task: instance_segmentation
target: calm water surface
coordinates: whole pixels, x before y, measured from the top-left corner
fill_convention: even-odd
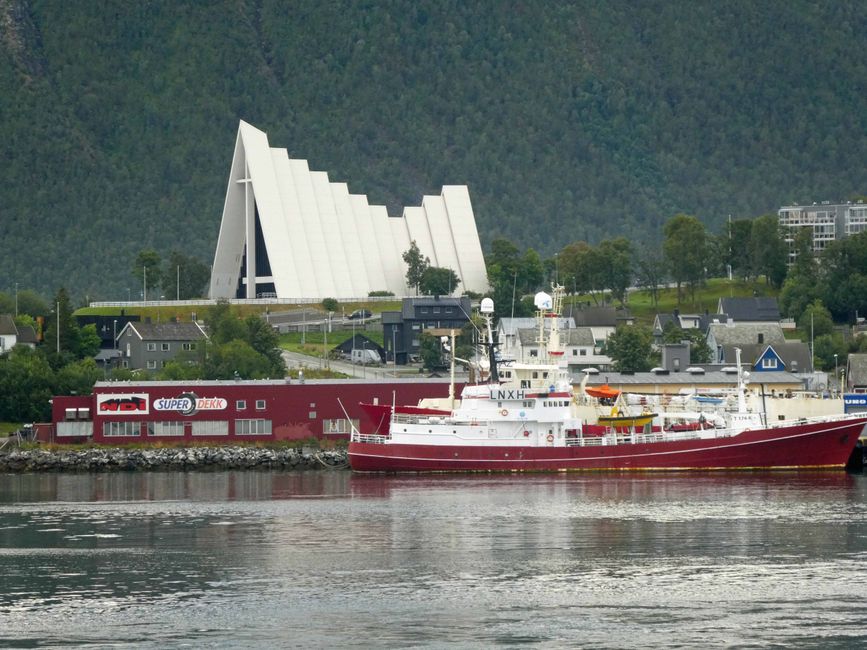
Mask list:
[[[696,647],[761,647],[854,648],[867,646],[867,476],[830,473],[365,477],[343,472],[0,475],[0,646],[269,647],[465,647],[516,646],[619,648]]]

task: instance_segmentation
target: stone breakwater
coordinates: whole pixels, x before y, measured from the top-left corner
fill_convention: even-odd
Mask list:
[[[77,450],[55,450],[35,449],[0,452],[0,472],[145,471],[174,470],[280,469],[303,470],[345,469],[349,466],[346,450],[297,449],[293,448],[279,449],[248,447],[195,447],[182,448],[127,449],[123,448],[92,448]]]

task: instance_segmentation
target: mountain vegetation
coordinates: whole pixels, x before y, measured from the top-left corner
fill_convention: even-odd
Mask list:
[[[0,243],[0,289],[10,292],[14,283],[47,296],[66,285],[73,296],[121,300],[135,283],[130,270],[139,250],[154,250],[166,261],[173,250],[209,264],[215,245],[239,118],[267,132],[272,143],[389,208],[391,214],[448,184],[468,184],[484,249],[502,237],[550,256],[569,241],[599,242],[626,236],[633,244],[662,243],[662,225],[674,214],[694,215],[716,233],[730,214],[739,219],[772,212],[782,204],[853,198],[867,187],[867,111],[863,110],[867,70],[867,6],[857,0],[717,3],[683,0],[482,3],[453,0],[384,0],[374,3],[250,0],[156,2],[25,0],[0,0]]]

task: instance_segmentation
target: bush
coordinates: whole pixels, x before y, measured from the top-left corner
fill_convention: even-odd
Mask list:
[[[332,298],[324,298],[321,303],[323,309],[328,312],[336,312],[339,307],[339,303],[336,299]]]

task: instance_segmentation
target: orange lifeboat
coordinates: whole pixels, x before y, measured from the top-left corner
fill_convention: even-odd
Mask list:
[[[585,387],[584,389],[587,395],[600,399],[615,399],[620,395],[620,391],[612,388],[606,384],[595,387]]]

